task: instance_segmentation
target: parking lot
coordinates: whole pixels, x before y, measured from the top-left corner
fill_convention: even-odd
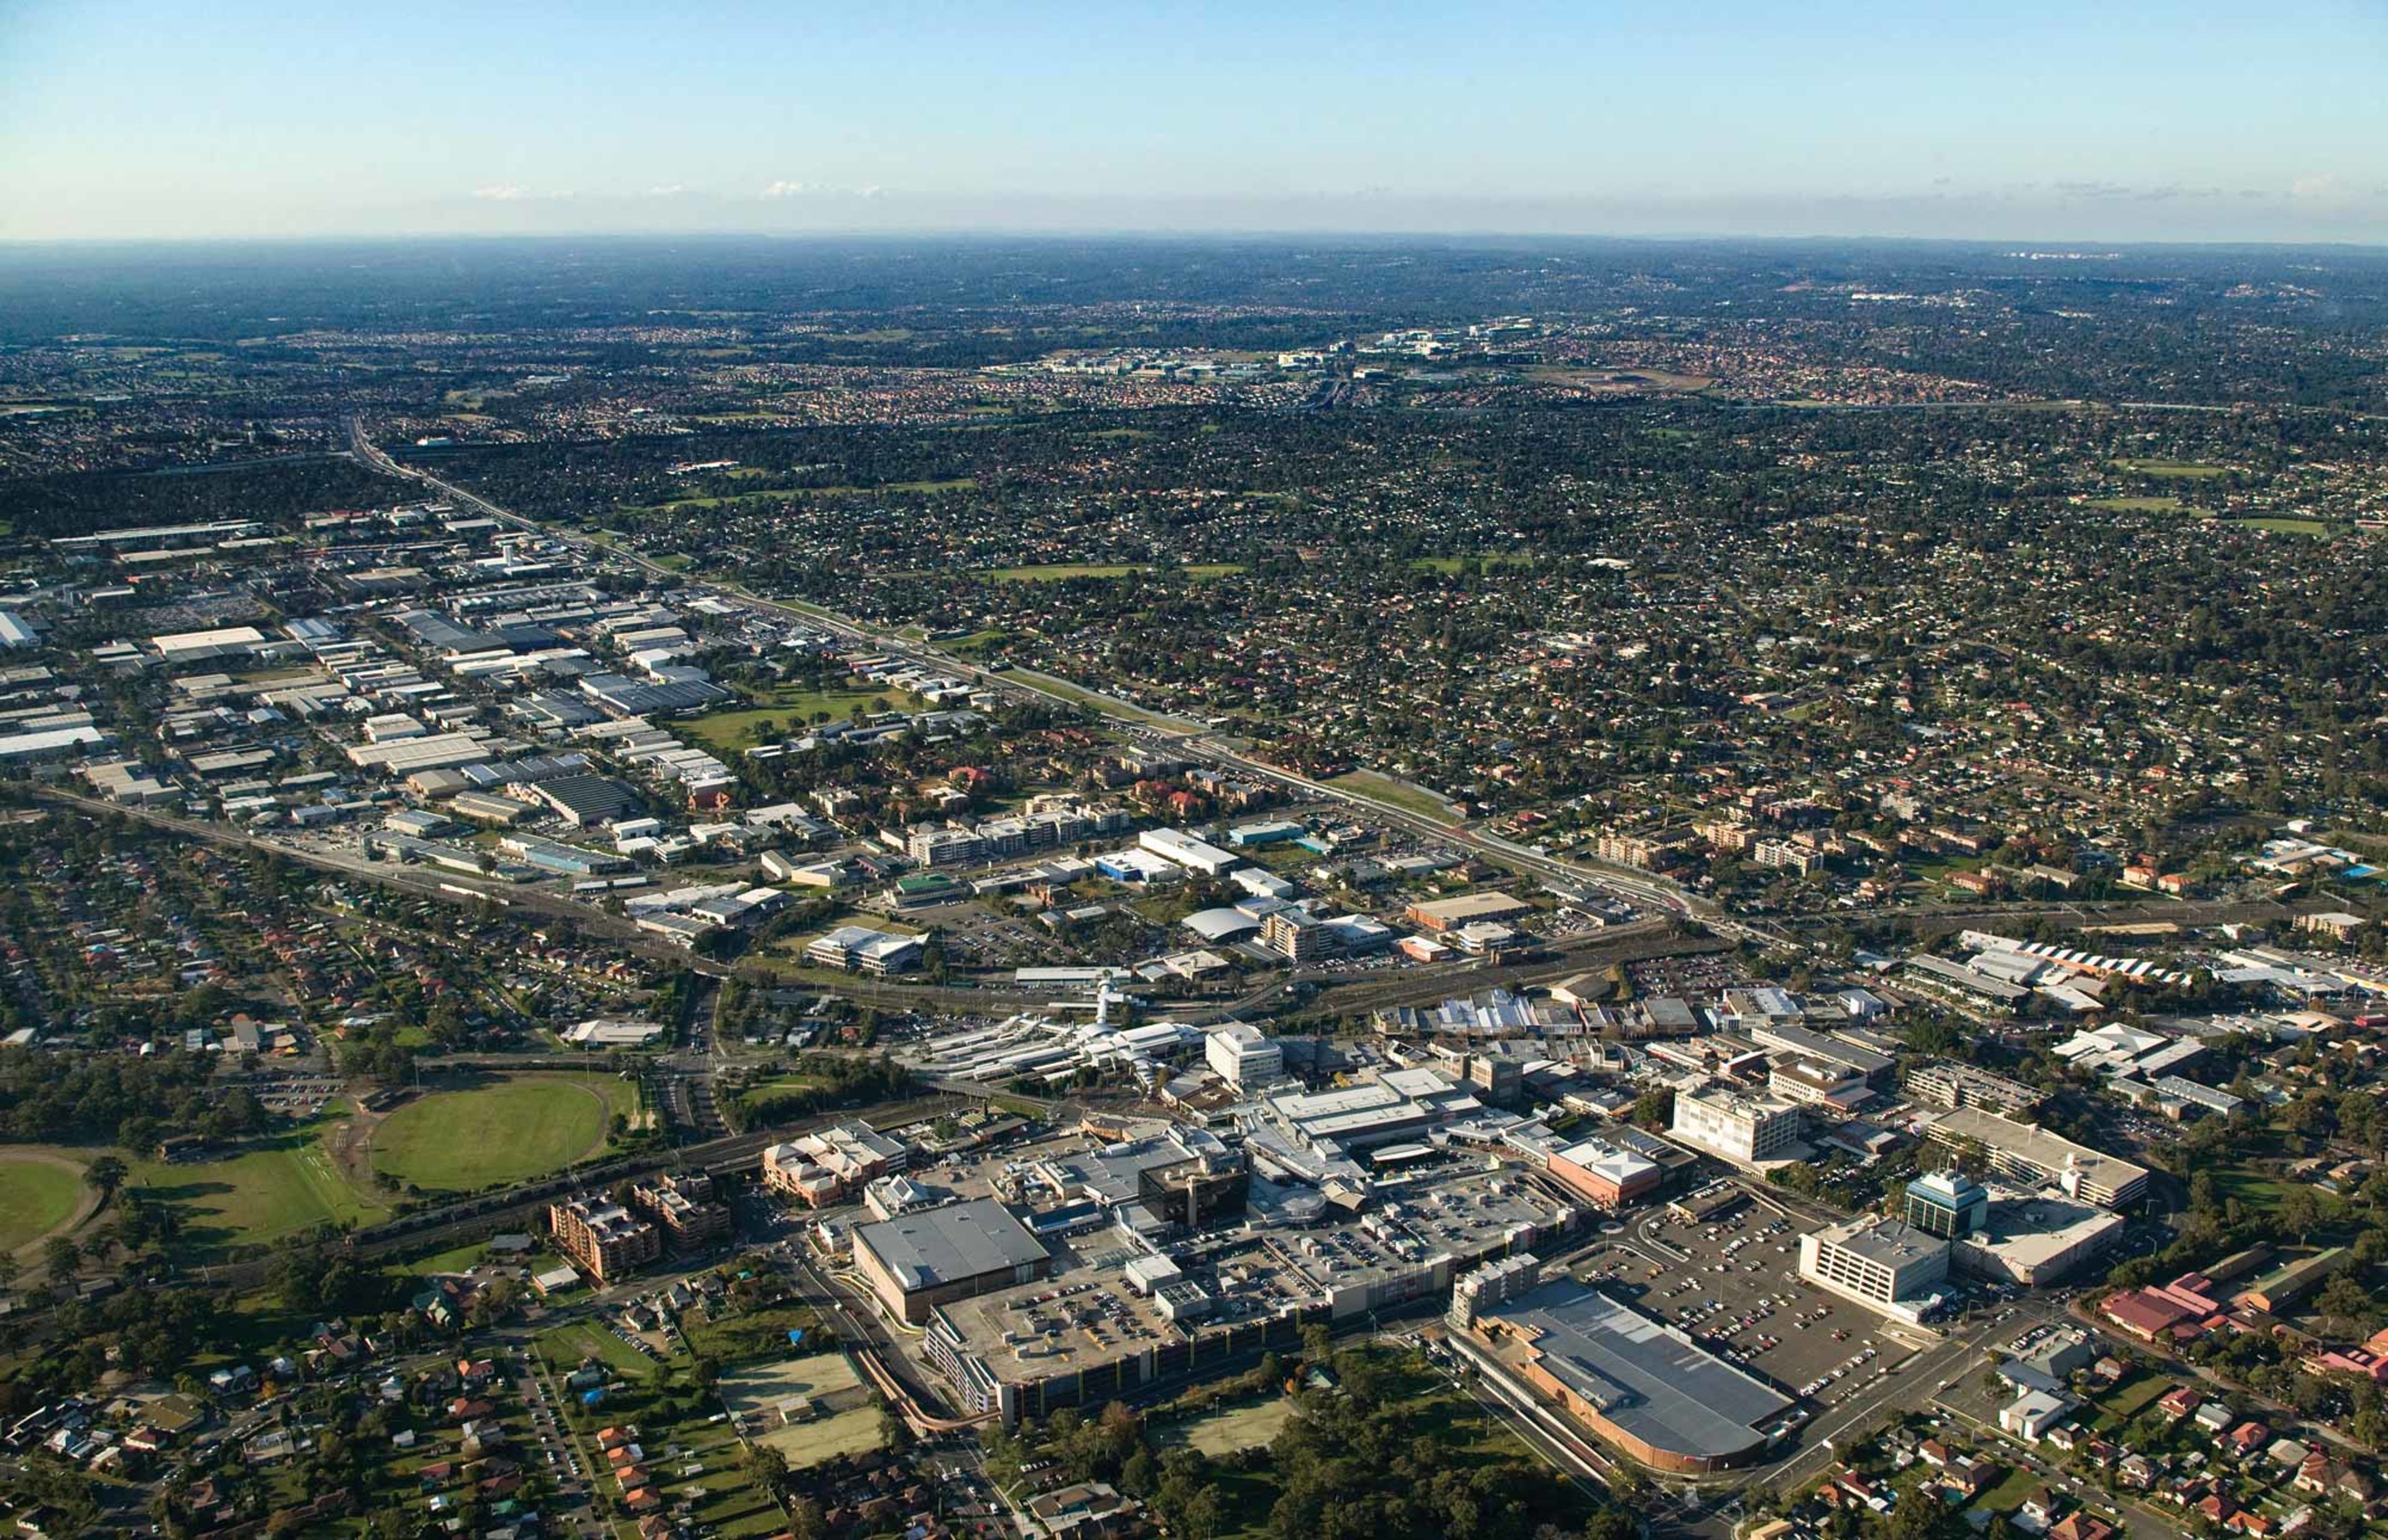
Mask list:
[[[1810,1286],[1797,1276],[1801,1220],[1748,1202],[1734,1212],[1706,1222],[1683,1219],[1659,1209],[1632,1217],[1623,1231],[1580,1256],[1569,1269],[1683,1331],[1704,1348],[1819,1407],[1829,1407],[1877,1385],[1913,1355],[1914,1348],[1885,1332],[1881,1318],[1855,1304]]]

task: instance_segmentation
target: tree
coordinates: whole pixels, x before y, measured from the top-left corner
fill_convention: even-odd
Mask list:
[[[1220,1488],[1213,1484],[1204,1486],[1194,1493],[1180,1511],[1179,1521],[1182,1531],[1193,1540],[1212,1540],[1222,1532],[1224,1521],[1224,1505]]]
[[[125,1162],[114,1155],[103,1155],[92,1161],[83,1173],[84,1181],[99,1193],[102,1205],[110,1202],[129,1174]]]
[[[2373,1310],[2372,1294],[2353,1277],[2345,1273],[2340,1273],[2330,1280],[2317,1297],[2317,1306],[2324,1316],[2359,1328],[2369,1320]]]
[[[54,1284],[70,1281],[82,1257],[81,1249],[71,1238],[55,1235],[44,1243],[43,1255],[47,1274]]]
[[[2277,1217],[2280,1228],[2303,1243],[2322,1222],[2319,1202],[2309,1189],[2293,1186],[2282,1193],[2278,1203]]]
[[[781,1451],[766,1445],[748,1445],[746,1459],[747,1468],[763,1484],[776,1492],[785,1483],[788,1469],[787,1458]]]

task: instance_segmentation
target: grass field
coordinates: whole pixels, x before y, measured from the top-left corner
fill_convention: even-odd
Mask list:
[[[2159,478],[2190,480],[2217,478],[2229,473],[2229,468],[2203,463],[2162,459],[2121,459],[2112,462],[2115,468],[2128,473]]]
[[[1412,1438],[1437,1445],[1447,1466],[1466,1471],[1498,1459],[1537,1464],[1541,1458],[1474,1401],[1447,1388],[1423,1370],[1395,1367],[1401,1389],[1394,1398],[1407,1412],[1404,1433]],[[1241,1462],[1213,1464],[1209,1473],[1226,1499],[1222,1535],[1257,1535],[1266,1533],[1271,1509],[1283,1489],[1264,1455],[1248,1466]],[[1251,1444],[1258,1417],[1272,1417],[1276,1424],[1264,1436],[1272,1440],[1293,1411],[1293,1402],[1282,1399],[1265,1403],[1250,1403],[1162,1432],[1164,1442],[1191,1442],[1210,1455],[1212,1443],[1223,1443],[1222,1454]],[[1210,1443],[1184,1432],[1208,1427]]]
[[[185,1210],[185,1243],[203,1253],[236,1245],[263,1243],[326,1223],[373,1223],[387,1216],[387,1207],[359,1193],[343,1176],[321,1139],[332,1120],[320,1120],[284,1134],[253,1142],[221,1159],[176,1164],[130,1159],[128,1187],[179,1205]]]
[[[1454,810],[1430,793],[1370,771],[1355,770],[1331,778],[1327,784],[1337,786],[1378,802],[1441,821],[1452,821],[1455,816]]]
[[[712,751],[742,750],[755,744],[749,731],[756,724],[768,721],[775,726],[770,741],[788,737],[800,737],[812,726],[815,713],[825,713],[834,720],[846,720],[857,706],[869,713],[876,702],[884,702],[888,709],[912,709],[920,703],[904,690],[880,688],[819,690],[785,687],[750,708],[716,713],[677,725]]]
[[[609,1078],[589,1081],[565,1077],[520,1077],[466,1090],[430,1093],[395,1111],[374,1131],[374,1168],[388,1178],[429,1191],[465,1191],[546,1175],[596,1152],[605,1140],[608,1117],[618,1107],[611,1092],[624,1083]]]
[[[1000,628],[987,628],[935,644],[939,650],[960,657],[972,657],[1010,639],[1010,633]]]
[[[1290,1396],[1273,1395],[1268,1398],[1218,1410],[1171,1427],[1163,1433],[1163,1442],[1187,1444],[1213,1458],[1270,1443],[1293,1417],[1297,1407]]]
[[[715,1319],[683,1320],[686,1345],[693,1355],[724,1363],[740,1363],[784,1357],[788,1351],[788,1332],[798,1329],[818,1336],[819,1314],[810,1306],[789,1302]]]
[[[2041,1481],[2035,1472],[2023,1465],[2013,1465],[2001,1481],[1983,1493],[1971,1506],[1979,1513],[2012,1513]]]
[[[459,1246],[449,1248],[416,1258],[410,1259],[406,1264],[407,1270],[418,1275],[467,1272],[489,1259],[489,1243],[485,1241],[474,1241]]]
[[[1024,687],[1096,711],[1166,727],[1184,726],[1171,719],[1126,702],[1108,700],[1067,681],[1032,670],[1021,669],[1014,672],[1013,679]]]
[[[2276,1177],[2245,1167],[2216,1172],[2216,1184],[2224,1201],[2235,1199],[2250,1209],[2275,1207],[2288,1192],[2291,1184]]]
[[[1150,573],[1158,570],[1147,564],[1058,563],[988,569],[984,574],[999,582],[1046,582],[1082,578],[1112,579],[1141,572]],[[1199,580],[1208,580],[1246,570],[1240,563],[1189,564],[1180,569],[1187,576]]]
[[[78,1165],[67,1158],[11,1153],[0,1155],[0,1250],[12,1251],[50,1233],[72,1218],[83,1202],[84,1192]]]
[[[2167,496],[2126,496],[2090,500],[2087,506],[2102,510],[2137,512],[2171,512],[2182,511],[2184,506],[2178,498]]]
[[[659,1373],[660,1366],[600,1326],[585,1322],[574,1322],[539,1333],[536,1344],[559,1376],[568,1374],[591,1356],[626,1378],[650,1381]]]
[[[2331,526],[2324,521],[2293,517],[2255,517],[2229,520],[2229,526],[2314,536],[2328,536],[2331,532]]]
[[[2176,1382],[2162,1374],[2141,1371],[2124,1382],[2099,1401],[2099,1406],[2116,1419],[2119,1424],[2127,1424],[2165,1394]]]

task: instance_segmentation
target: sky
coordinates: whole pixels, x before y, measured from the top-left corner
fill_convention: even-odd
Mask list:
[[[404,6],[250,0],[0,0],[0,240],[631,232],[1075,231],[1391,232],[2388,242],[2388,0],[2003,1],[1676,0],[1674,4],[1111,0],[1099,4],[580,0],[418,0]]]

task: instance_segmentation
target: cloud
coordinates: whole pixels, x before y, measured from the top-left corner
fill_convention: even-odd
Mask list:
[[[539,191],[528,189],[514,183],[494,183],[475,189],[471,196],[476,200],[495,202],[567,201],[577,196],[571,190]]]
[[[648,187],[641,196],[654,198],[674,197],[683,196],[687,193],[686,187],[679,183]]]
[[[798,196],[819,190],[801,182],[781,180],[770,183],[762,190],[761,196],[772,199]]]
[[[2297,178],[2290,185],[2290,196],[2300,199],[2335,197],[2343,192],[2340,178],[2334,173],[2312,173]]]

